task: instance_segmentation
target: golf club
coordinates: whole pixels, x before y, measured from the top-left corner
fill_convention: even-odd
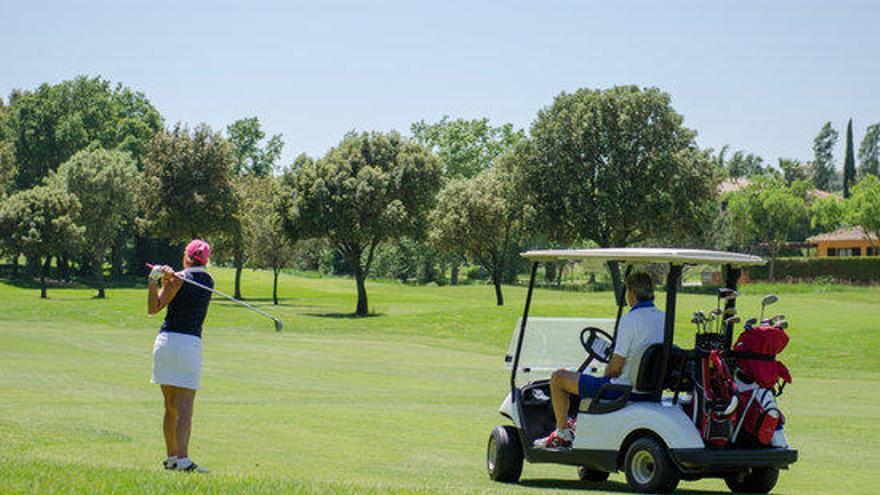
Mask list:
[[[174,276],[183,281],[190,284],[218,295],[249,309],[259,314],[272,320],[274,324],[276,332],[281,332],[284,326],[282,320],[267,313],[249,304],[239,300],[220,291],[206,286],[193,280],[188,279],[175,272]],[[158,266],[148,263],[146,265],[152,270]]]
[[[778,297],[774,294],[770,294],[762,298],[761,305],[761,312],[760,321],[764,321],[763,317],[766,306],[774,304],[778,301]]]

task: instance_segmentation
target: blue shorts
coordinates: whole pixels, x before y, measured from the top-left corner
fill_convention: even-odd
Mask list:
[[[611,378],[607,377],[597,377],[587,374],[581,374],[578,381],[579,397],[582,399],[591,397],[595,397],[601,387],[611,382]],[[607,391],[603,393],[602,398],[612,400],[618,398],[623,394],[619,391]]]

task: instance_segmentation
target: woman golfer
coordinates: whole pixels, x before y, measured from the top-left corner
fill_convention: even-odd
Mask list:
[[[213,289],[213,279],[205,269],[210,255],[210,246],[204,240],[193,240],[185,248],[183,259],[184,271],[176,274],[170,266],[155,267],[151,273],[148,288],[148,314],[153,315],[167,307],[166,315],[153,348],[152,383],[159,384],[163,393],[165,410],[163,428],[168,457],[164,462],[165,469],[192,472],[208,472],[188,459],[188,447],[195,394],[199,388],[202,359],[201,331],[211,298],[211,292],[184,282],[179,277],[185,277]],[[157,284],[161,278],[161,289]]]

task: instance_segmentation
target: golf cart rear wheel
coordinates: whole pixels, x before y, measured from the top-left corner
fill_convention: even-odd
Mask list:
[[[669,493],[674,491],[680,480],[680,474],[671,460],[665,447],[653,437],[642,437],[632,443],[626,453],[625,460],[625,473],[627,481],[632,490],[641,493]]]
[[[491,433],[488,441],[487,452],[487,469],[490,479],[501,482],[517,482],[521,476],[523,464],[523,450],[517,430],[511,426],[496,426]]]
[[[779,473],[778,468],[755,468],[748,471],[741,472],[736,475],[725,478],[726,483],[730,490],[735,493],[769,493],[775,486],[777,482]]]
[[[594,482],[598,483],[606,481],[609,477],[610,473],[603,471],[596,470],[592,469],[582,466],[578,467],[578,473],[579,479],[583,481]]]

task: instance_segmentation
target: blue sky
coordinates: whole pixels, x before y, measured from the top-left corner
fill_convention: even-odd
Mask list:
[[[598,2],[520,1],[494,2],[460,1],[162,2],[57,2],[0,0],[0,41],[4,54],[0,68],[0,93],[85,74],[101,76],[145,92],[169,122],[206,122],[219,129],[238,118],[257,115],[268,132],[285,134],[285,163],[302,151],[319,156],[348,130],[408,130],[411,121],[443,117],[488,118],[527,128],[537,112],[562,91],[627,84],[659,87],[672,95],[674,107],[685,116],[686,124],[699,132],[699,144],[718,148],[724,144],[754,152],[774,162],[779,156],[810,159],[812,139],[826,120],[842,132],[835,156],[840,166],[843,156],[843,133],[847,118],[853,117],[857,145],[867,124],[880,121],[880,2],[858,1],[632,1]]]

